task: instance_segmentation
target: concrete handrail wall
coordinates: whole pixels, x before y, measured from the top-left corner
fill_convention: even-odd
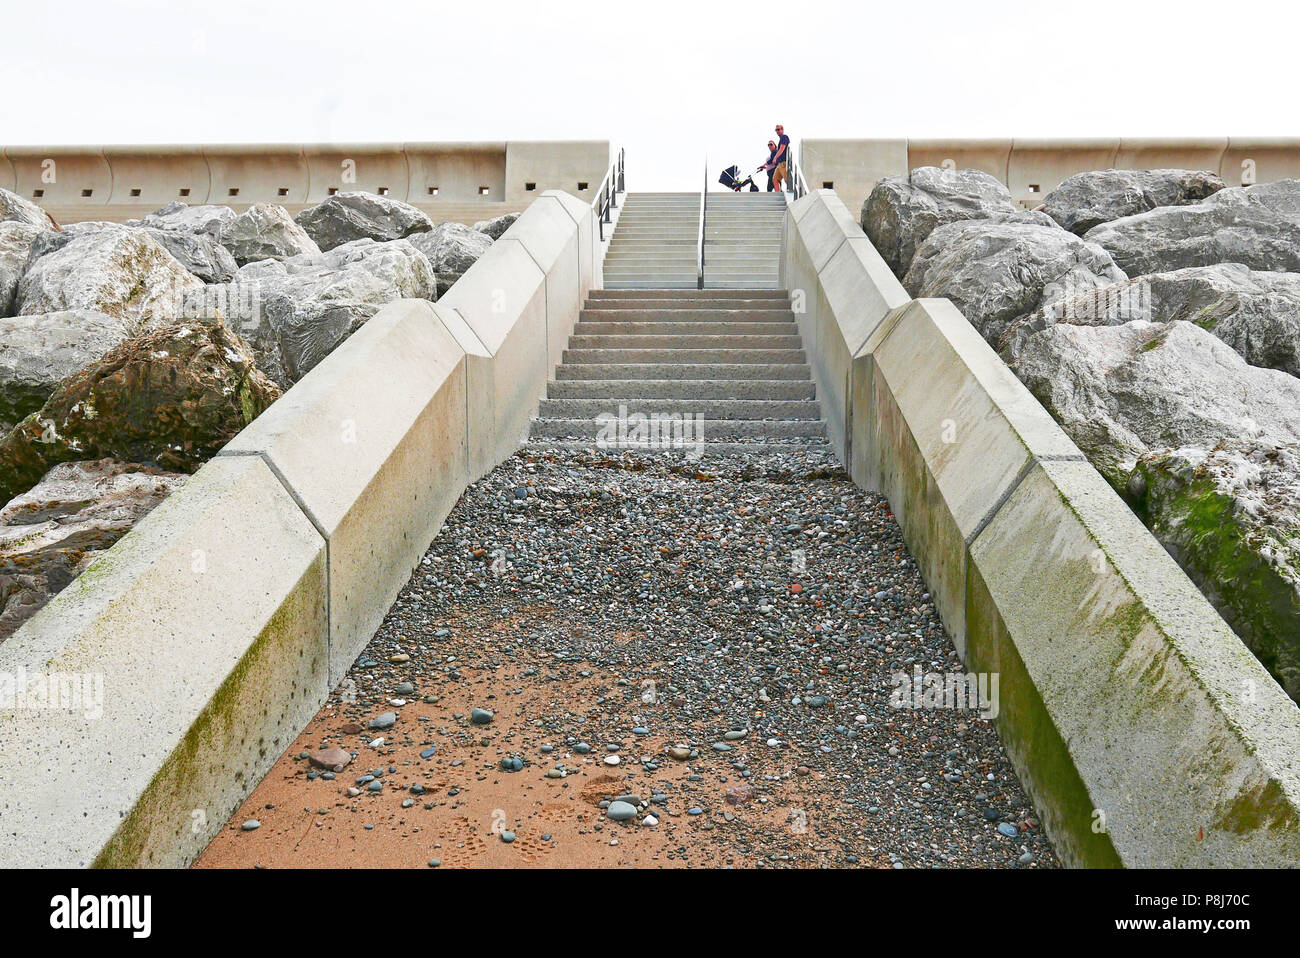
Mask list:
[[[192,861],[319,708],[374,632],[466,485],[515,451],[587,291],[600,282],[596,222],[588,204],[556,190],[543,194],[438,304],[408,299],[385,306],[0,647],[0,678],[65,676],[103,688],[102,711],[0,706],[0,866],[183,866]]]
[[[1042,203],[1044,196],[1069,176],[1090,170],[1176,168],[1209,170],[1221,176],[1230,187],[1300,176],[1300,138],[1209,137],[1205,138],[988,139],[804,139],[800,145],[800,160],[810,188],[818,188],[829,182],[856,216],[874,185],[885,176],[905,174],[918,166],[948,166],[981,170],[1003,181],[1019,204],[1031,208]]]
[[[908,300],[834,191],[820,190],[794,203],[788,216],[784,271],[795,298],[808,304],[800,323],[832,431],[855,483],[886,496],[968,671],[999,674],[1000,737],[1063,861],[1083,866],[1293,866],[1300,858],[1300,777],[1293,752],[1300,737],[1300,711],[1056,423],[948,300]],[[823,382],[848,391],[845,402],[821,392]],[[844,354],[853,349],[846,377]]]
[[[521,209],[550,188],[566,191],[590,202],[610,160],[609,141],[516,141],[469,143],[246,144],[142,146],[14,146],[0,148],[0,186],[46,207],[59,221],[140,216],[176,199],[191,204],[215,203],[241,207],[266,201],[293,208],[321,202],[333,191],[361,190],[385,195],[432,210],[460,203],[501,205],[503,212]]]

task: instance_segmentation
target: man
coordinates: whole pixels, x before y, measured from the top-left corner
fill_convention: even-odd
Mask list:
[[[788,168],[787,163],[790,145],[790,139],[784,132],[783,125],[779,124],[774,128],[778,138],[776,150],[771,157],[771,161],[774,165],[773,181],[775,192],[782,192],[782,184],[788,182]]]

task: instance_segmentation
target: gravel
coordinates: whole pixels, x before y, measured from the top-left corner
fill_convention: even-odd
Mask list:
[[[596,683],[595,709],[582,717],[561,710],[537,715],[505,755],[528,755],[555,771],[548,746],[619,760],[627,799],[650,792],[647,776],[660,765],[690,761],[683,789],[628,805],[637,814],[689,816],[691,842],[715,844],[747,866],[1056,868],[1058,861],[991,725],[971,710],[893,708],[893,674],[964,671],[885,501],[854,486],[825,447],[691,460],[676,452],[607,453],[530,444],[466,491],[371,642],[332,701],[360,717],[375,716],[399,682],[414,682],[423,694],[500,673],[514,683]],[[604,822],[605,835],[641,825],[630,816]],[[512,674],[513,661],[543,655],[547,664]],[[477,715],[455,732],[467,741],[480,735]],[[518,687],[495,687],[487,700],[518,693]]]

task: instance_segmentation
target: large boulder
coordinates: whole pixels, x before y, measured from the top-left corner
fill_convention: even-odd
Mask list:
[[[424,212],[408,204],[388,197],[362,191],[336,193],[323,202],[300,212],[295,219],[316,242],[323,252],[360,239],[368,239],[384,242],[403,238],[433,229],[434,223]]]
[[[1228,438],[1246,438],[1275,443],[1300,442],[1300,380],[1280,371],[1251,366],[1233,349],[1205,329],[1188,322],[1157,324],[1139,320],[1116,326],[1053,325],[1030,337],[1013,369],[1115,489],[1123,491],[1138,458],[1155,451],[1193,446],[1207,449]]]
[[[190,272],[204,283],[219,283],[229,281],[239,267],[230,251],[216,239],[205,233],[144,227],[144,231],[161,245]]]
[[[1300,447],[1230,439],[1208,450],[1193,448],[1154,454],[1140,459],[1128,486],[1136,508],[1161,542],[1291,697],[1300,701]]]
[[[212,239],[219,240],[225,227],[238,216],[232,208],[219,205],[191,205],[178,201],[174,201],[131,224],[172,231],[207,234]]]
[[[101,457],[156,465],[169,471],[190,472],[204,463],[278,397],[281,391],[257,369],[250,348],[220,320],[187,319],[130,338],[61,383],[38,411],[29,415],[0,440],[0,498],[5,501],[31,488],[54,464]]]
[[[129,335],[126,323],[105,314],[87,310],[74,310],[56,313],[0,319],[0,434],[6,433],[25,417],[41,407],[61,382],[123,342]]]
[[[494,240],[486,234],[456,222],[444,222],[430,232],[413,235],[409,241],[427,256],[438,278],[436,297],[441,297],[491,246]]]
[[[1018,211],[1009,191],[997,178],[977,170],[950,170],[933,167],[919,167],[905,175],[887,176],[877,184],[864,203],[861,213],[861,227],[896,275],[901,278],[907,273],[916,250],[937,227],[962,220],[987,220],[998,214],[1009,214]]]
[[[327,252],[250,264],[240,269],[230,284],[209,287],[189,297],[185,304],[186,315],[222,315],[255,349],[261,369],[283,387],[296,382],[383,305],[400,298],[435,298],[437,279],[426,257],[406,239],[380,243],[370,240],[358,240]]]
[[[476,222],[473,226],[474,230],[488,236],[494,241],[498,239],[511,227],[521,214],[517,212],[513,212],[488,220]]]
[[[1069,177],[1045,197],[1044,211],[1062,227],[1080,236],[1100,224],[1165,206],[1181,206],[1198,201],[1226,187],[1224,181],[1213,172],[1170,169],[1146,170],[1110,170],[1083,172]]]
[[[1202,201],[1186,206],[1162,207],[1102,224],[1086,232],[1085,238],[1104,247],[1129,276],[1226,263],[1239,263],[1256,270],[1300,272],[1300,180],[1291,179],[1249,187],[1221,189]]]
[[[282,206],[259,202],[221,225],[220,240],[240,266],[265,259],[284,259],[305,254],[319,254],[320,248]]]
[[[34,241],[48,230],[20,221],[2,221],[0,225],[0,318],[13,315],[19,281],[26,268]]]
[[[105,460],[64,463],[53,467],[33,489],[11,500],[0,512],[0,643],[42,607],[183,482],[187,477],[148,466]]]
[[[46,213],[37,205],[10,191],[0,188],[0,222],[19,222],[44,229],[54,228],[54,223]]]
[[[145,231],[117,226],[42,235],[33,243],[32,259],[19,283],[16,296],[16,312],[21,315],[33,315],[80,309],[98,311],[123,321],[134,331],[176,318],[183,295],[204,285]],[[52,247],[41,255],[40,248],[48,241]]]
[[[1061,322],[1083,325],[1115,325],[1139,319],[1162,323],[1183,320],[1203,327],[1231,346],[1251,365],[1279,369],[1300,377],[1300,274],[1254,271],[1241,264],[1223,264],[1147,275],[1054,302],[1015,323],[1000,339],[998,349],[1009,362],[1014,362],[1030,336],[1051,324]]]
[[[1025,213],[992,220],[971,220],[947,224],[932,231],[917,250],[902,283],[913,297],[948,297],[993,346],[1014,322],[1052,301],[1127,279],[1104,250],[1060,228],[1040,213]]]

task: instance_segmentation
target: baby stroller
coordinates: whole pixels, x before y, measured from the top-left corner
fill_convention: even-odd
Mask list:
[[[740,171],[738,165],[734,165],[722,171],[719,181],[722,185],[736,192],[740,192],[748,185],[750,192],[759,192],[760,188],[753,180],[753,174],[749,174],[744,180],[740,180]],[[755,173],[761,171],[764,167],[760,167]]]

